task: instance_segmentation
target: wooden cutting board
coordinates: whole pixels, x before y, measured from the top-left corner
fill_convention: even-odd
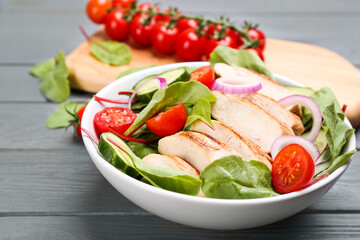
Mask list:
[[[355,128],[360,126],[360,73],[356,67],[339,55],[327,49],[313,45],[274,39],[267,39],[265,54],[266,65],[273,72],[290,78],[316,90],[326,86],[333,90],[341,104],[348,104],[346,115]],[[150,48],[140,48],[136,47],[131,43],[128,44],[132,52],[132,58],[131,63],[125,66],[112,66],[99,62],[89,54],[90,46],[86,41],[78,46],[75,50],[68,55],[66,60],[69,71],[71,88],[73,88],[95,93],[108,84],[116,80],[118,75],[123,71],[133,67],[153,65],[161,65],[181,61],[174,56],[164,56],[158,54]],[[108,38],[101,28],[93,37],[100,40],[107,40]]]

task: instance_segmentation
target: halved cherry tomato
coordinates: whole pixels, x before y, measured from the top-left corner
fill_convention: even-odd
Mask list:
[[[177,27],[179,32],[183,32],[185,30],[189,28],[195,29],[195,28],[199,27],[199,25],[197,21],[193,19],[191,19],[181,18],[178,22],[176,27]]]
[[[258,47],[256,48],[258,48],[262,51],[264,50],[265,46],[265,40],[266,38],[264,34],[261,30],[253,28],[252,28],[248,30],[248,35],[253,39],[257,39],[259,43]]]
[[[151,46],[152,41],[151,38],[153,28],[155,24],[156,23],[155,18],[152,18],[149,24],[145,26],[144,21],[148,18],[147,14],[142,15],[140,14],[136,16],[135,16],[131,22],[130,25],[130,35],[134,42],[141,46]]]
[[[191,73],[191,76],[189,81],[197,81],[203,84],[209,88],[210,89],[215,80],[215,74],[213,68],[210,66],[205,66],[196,70]]]
[[[81,125],[81,123],[84,111],[86,107],[86,105],[85,105],[79,109],[77,113],[77,121],[78,121],[74,126],[75,129],[76,127],[76,132],[78,136],[82,136]]]
[[[233,48],[237,48],[237,44],[235,40],[231,37],[230,36],[226,36],[225,38],[217,40],[215,39],[210,39],[207,43],[205,49],[205,56],[208,60],[211,53],[216,47],[222,45],[220,46],[225,46]]]
[[[113,8],[123,8],[127,9],[130,8],[133,3],[136,3],[136,0],[112,0],[112,4]]]
[[[89,19],[95,23],[99,24],[103,23],[107,14],[107,12],[112,6],[112,2],[109,0],[91,0],[87,3],[86,8],[86,12]]]
[[[174,134],[179,131],[183,128],[186,122],[187,114],[186,109],[183,103],[181,103],[172,108],[171,109],[161,113],[157,116],[150,119],[146,121],[146,124],[150,131],[159,136],[163,137],[168,136]]]
[[[308,152],[301,146],[297,144],[290,144],[281,150],[277,155],[274,160],[272,167],[272,181],[275,188],[281,193],[288,193],[300,190],[305,188],[309,186],[314,176],[315,167],[314,162],[312,158]]]
[[[176,28],[167,28],[166,23],[159,22],[154,26],[152,34],[152,44],[155,50],[160,53],[163,54],[170,54],[174,52],[175,50],[175,41],[178,33],[178,29]]]
[[[108,36],[113,39],[117,41],[122,41],[128,38],[130,26],[128,22],[126,22],[123,18],[124,14],[125,14],[123,10],[117,9],[119,10],[114,10],[107,14],[105,18],[105,30]]]
[[[136,114],[132,111],[129,109],[121,107],[108,107],[99,112],[95,114],[94,119],[94,123],[95,127],[98,131],[102,133],[105,132],[110,132],[109,126],[116,131],[122,134],[129,128],[136,118]]]
[[[208,39],[204,36],[198,36],[194,29],[189,28],[184,31],[178,34],[178,36],[175,43],[175,51],[178,57],[183,61],[196,61],[201,59],[204,53],[205,47],[207,40]]]

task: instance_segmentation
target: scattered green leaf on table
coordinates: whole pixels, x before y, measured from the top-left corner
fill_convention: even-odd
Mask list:
[[[271,172],[265,164],[259,161],[254,160],[248,161],[244,161],[241,157],[233,155],[223,157],[213,162],[209,165],[201,172],[200,177],[203,182],[202,191],[208,197],[214,198],[235,199],[245,199],[269,197],[278,195],[272,188]]]
[[[257,54],[252,51],[248,50],[239,50],[224,46],[218,46],[210,55],[209,61],[213,67],[215,63],[225,63],[231,66],[236,66],[241,67],[257,72],[266,76],[274,80],[276,79],[271,72],[267,68],[263,61],[257,56]]]
[[[75,102],[71,101],[69,101],[60,104],[52,115],[48,118],[46,122],[46,126],[51,129],[61,128],[65,128],[70,126],[72,125],[76,115],[80,108],[84,106],[86,104],[79,104]]]
[[[91,54],[100,61],[107,64],[112,65],[119,66],[128,64],[131,60],[131,52],[128,46],[124,43],[119,42],[115,41],[90,41],[91,48],[90,51]]]
[[[29,73],[38,78],[43,78],[44,75],[51,71],[55,68],[55,64],[56,64],[55,58],[52,58],[48,60],[38,64],[34,65],[30,71],[31,72]]]
[[[214,127],[211,120],[211,105],[209,101],[205,98],[201,98],[195,103],[190,111],[190,113],[187,117],[186,123],[185,124],[184,129],[191,124],[197,120],[200,120],[213,127]]]
[[[124,71],[117,76],[117,79],[121,78],[132,73],[146,69],[157,66],[158,65],[148,65],[150,66],[135,67],[128,69]]]

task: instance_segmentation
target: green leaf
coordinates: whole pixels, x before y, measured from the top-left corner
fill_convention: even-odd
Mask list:
[[[157,66],[158,65],[148,65],[150,66],[135,67],[128,69],[124,71],[117,76],[117,79],[121,78],[132,73],[146,69]]]
[[[316,163],[315,170],[315,175],[314,173],[315,178],[314,179],[319,175],[319,173],[323,172],[325,170],[330,167],[331,163],[331,155],[330,150],[328,147],[323,154],[320,157],[317,161]]]
[[[86,104],[79,104],[72,101],[68,101],[63,103],[58,106],[54,113],[50,116],[49,117],[46,122],[46,126],[51,129],[61,128],[65,128],[70,126],[74,124],[74,122],[76,119],[76,115],[80,108],[84,106]]]
[[[125,135],[130,133],[142,125],[147,120],[167,107],[172,105],[176,105],[182,103],[190,105],[194,104],[202,98],[206,99],[211,103],[216,101],[216,97],[212,93],[206,86],[196,81],[192,81],[188,82],[180,82],[172,84],[168,88],[157,91],[153,96],[151,100],[147,106],[139,113],[137,117],[133,123],[125,133]]]
[[[312,89],[308,87],[304,87],[290,86],[284,86],[293,92],[295,94],[303,95],[305,96],[309,96],[315,93],[316,92]]]
[[[205,98],[202,98],[194,104],[191,110],[189,116],[188,114],[186,122],[184,128],[184,129],[191,124],[197,120],[200,120],[213,127],[214,127],[211,120],[211,105],[209,101]]]
[[[319,134],[314,143],[314,145],[318,148],[319,152],[323,152],[325,148],[328,143],[327,144],[327,139],[325,135],[326,132],[324,128],[322,128],[319,133]],[[304,137],[308,136],[310,132],[310,131],[307,132],[302,134],[301,136]]]
[[[63,52],[59,51],[57,58],[53,58],[49,60],[39,64],[35,65],[30,71],[31,74],[37,77],[41,78],[40,89],[41,93],[48,99],[55,102],[62,102],[66,100],[70,95],[70,88],[68,78],[67,80],[68,74],[68,70],[65,61],[65,57]]]
[[[231,48],[223,46],[218,46],[210,55],[209,61],[213,67],[215,63],[225,63],[231,66],[237,66],[241,67],[257,72],[266,76],[274,80],[276,79],[272,74],[267,68],[262,60],[258,57],[256,53],[248,50],[238,50]]]
[[[141,159],[150,154],[159,154],[158,150],[145,144],[141,143],[134,142],[128,141],[127,144],[129,147],[134,153],[137,157],[141,158]]]
[[[344,115],[342,110],[335,96],[332,91],[328,88],[321,88],[321,89],[317,91],[313,94],[310,96],[318,105],[322,113],[328,104],[333,102],[334,103],[335,111],[340,116],[343,121],[344,119]]]
[[[271,172],[267,166],[262,162],[253,160],[251,161],[243,161],[241,157],[233,155],[231,155],[219,159],[213,162],[202,171],[200,177],[203,181],[202,192],[208,197],[214,198],[237,199],[245,199],[269,197],[279,195],[272,189]]]
[[[131,60],[131,52],[129,48],[125,43],[121,43],[116,41],[90,41],[91,48],[90,51],[91,54],[100,61],[107,64],[112,65],[119,66],[128,64]]]
[[[335,170],[348,163],[348,162],[356,151],[357,150],[353,150],[349,152],[339,156],[333,161],[328,169],[326,169],[326,172],[330,174],[335,171]]]

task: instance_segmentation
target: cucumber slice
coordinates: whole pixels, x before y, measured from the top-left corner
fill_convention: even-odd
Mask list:
[[[176,69],[167,71],[155,76],[154,75],[146,78],[142,80],[135,85],[135,89],[140,84],[145,81],[152,78],[158,77],[165,78],[168,84],[169,85],[170,85],[177,82],[184,81],[188,81],[190,78],[190,74],[183,68],[180,68]],[[135,98],[141,102],[149,103],[151,99],[155,92],[158,90],[159,84],[157,81],[151,81],[144,86],[140,89]]]
[[[129,155],[120,149],[110,142],[107,138],[111,138],[113,140],[125,149],[128,153],[133,154],[131,150],[123,140],[118,137],[112,133],[108,132],[106,133],[102,133],[100,139],[98,147],[99,151],[106,161],[107,161],[115,167],[126,174],[132,177],[137,178],[141,177],[140,173],[134,168],[133,161]]]
[[[301,95],[308,96],[312,95],[315,91],[312,89],[308,87],[304,87],[290,86],[286,86],[286,88],[287,88],[293,92],[295,94],[297,94]]]

